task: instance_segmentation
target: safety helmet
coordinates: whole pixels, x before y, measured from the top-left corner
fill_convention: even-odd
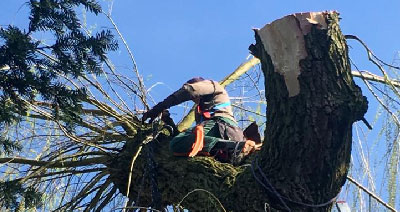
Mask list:
[[[201,77],[195,77],[191,79],[186,82],[186,83],[190,84],[202,81],[206,80],[205,79]]]

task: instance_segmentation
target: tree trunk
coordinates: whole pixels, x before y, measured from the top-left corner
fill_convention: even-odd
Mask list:
[[[268,104],[267,113],[267,123],[264,144],[251,166],[234,167],[229,164],[222,164],[208,157],[182,158],[174,158],[168,151],[168,143],[165,141],[155,148],[155,159],[157,166],[158,187],[162,194],[163,205],[177,204],[189,192],[195,189],[204,189],[214,194],[221,202],[227,210],[238,211],[288,210],[297,211],[328,211],[345,181],[348,170],[351,150],[352,124],[362,118],[367,109],[367,101],[352,79],[346,43],[338,25],[338,16],[336,12],[324,12],[322,13],[305,13],[290,15],[271,23],[259,30],[255,30],[256,44],[249,47],[252,52],[260,60],[265,77],[266,96]],[[135,165],[131,199],[135,200],[139,192],[141,196],[138,205],[151,204],[151,195],[147,180],[142,181],[143,168],[146,161],[145,153]],[[182,205],[192,211],[213,210],[221,210],[220,206],[208,193],[196,192],[183,201]],[[126,171],[113,172],[114,182],[120,180],[119,188],[122,193],[126,190],[126,177],[121,178]]]
[[[316,205],[327,203],[337,195],[345,181],[349,166],[351,152],[352,134],[352,124],[356,121],[362,119],[368,108],[366,97],[362,96],[361,90],[354,82],[351,76],[351,67],[349,62],[347,45],[338,25],[338,14],[334,12],[325,13],[304,13],[287,16],[268,25],[260,30],[256,30],[256,44],[250,47],[252,53],[262,61],[262,68],[265,75],[266,98],[268,103],[267,118],[267,126],[265,134],[265,141],[259,163],[278,192],[291,200],[285,201],[290,208],[297,210],[312,210],[313,207],[304,207],[300,204],[292,204],[292,200],[298,202]],[[326,211],[331,204],[327,204],[326,207],[314,207],[315,211]]]

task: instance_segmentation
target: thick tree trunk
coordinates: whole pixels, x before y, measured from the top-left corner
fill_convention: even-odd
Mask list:
[[[270,24],[259,30],[255,30],[256,36],[256,44],[249,47],[253,54],[260,59],[265,77],[266,96],[268,104],[267,113],[267,125],[264,144],[252,166],[235,167],[217,162],[211,158],[197,157],[189,159],[172,157],[168,151],[167,142],[162,143],[156,148],[155,159],[157,163],[158,187],[162,193],[163,205],[178,203],[186,194],[194,189],[204,189],[214,194],[222,203],[227,210],[238,211],[263,211],[268,208],[280,210],[305,211],[327,211],[332,204],[331,200],[336,197],[345,181],[348,170],[351,150],[352,124],[362,118],[367,109],[367,101],[352,79],[346,43],[338,25],[338,15],[334,12],[310,13],[289,15]],[[141,181],[146,157],[141,157],[135,165],[131,199],[136,200],[138,192],[141,194],[140,205],[151,203],[151,193],[147,181]],[[192,211],[215,210],[220,207],[207,193],[191,195],[181,204]],[[119,181],[120,192],[124,192],[126,188],[126,168],[113,172],[114,182]],[[142,182],[146,182],[145,186],[141,186]],[[209,209],[211,201],[213,209]]]
[[[336,12],[325,13],[304,13],[287,16],[268,25],[260,30],[256,30],[256,45],[251,46],[252,53],[262,61],[262,66],[265,76],[266,96],[268,104],[267,117],[267,128],[265,134],[265,143],[261,153],[260,163],[271,182],[280,194],[294,201],[314,205],[319,205],[328,202],[338,194],[345,181],[349,166],[352,138],[352,124],[356,121],[361,119],[367,110],[367,100],[361,93],[360,89],[352,80],[347,46],[338,24],[338,16]],[[292,204],[289,199],[286,203],[291,208],[296,209],[307,208],[311,211],[312,207],[304,207],[300,204]],[[327,207],[314,207],[318,211],[324,211],[331,205],[327,203]]]

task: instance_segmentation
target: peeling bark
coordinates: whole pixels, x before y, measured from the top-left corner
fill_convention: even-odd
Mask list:
[[[249,47],[255,56],[260,59],[265,78],[266,96],[268,104],[267,115],[267,124],[264,144],[257,156],[260,168],[277,193],[283,196],[285,204],[293,211],[329,211],[331,204],[314,208],[295,203],[319,204],[328,202],[338,194],[345,181],[348,170],[351,150],[352,124],[362,118],[367,109],[367,100],[352,79],[346,43],[338,25],[338,16],[336,12],[324,12],[322,13],[308,13],[289,15],[268,25],[260,30],[255,30],[256,44]],[[250,166],[234,167],[229,164],[222,164],[209,157],[179,158],[173,157],[168,150],[168,139],[160,139],[153,141],[155,159],[157,166],[158,189],[162,192],[162,206],[176,204],[189,192],[195,189],[204,189],[214,194],[229,211],[264,211],[268,205],[272,211],[286,209],[274,192],[268,192],[255,180]],[[137,144],[142,138],[136,137],[114,161],[109,166],[113,181],[122,193],[126,192],[127,172],[132,153],[137,148]],[[130,198],[134,201],[140,196],[139,205],[151,205],[151,193],[148,179],[142,179],[147,159],[145,154],[141,154],[135,166]],[[206,194],[194,194],[181,204],[192,211],[201,211],[208,210],[217,211],[222,209]]]

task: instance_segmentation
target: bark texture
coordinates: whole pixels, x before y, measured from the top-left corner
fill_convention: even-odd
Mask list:
[[[256,45],[251,46],[251,52],[262,61],[262,68],[265,75],[266,96],[268,104],[267,117],[267,126],[265,134],[265,143],[261,153],[260,163],[267,176],[280,194],[289,198],[294,201],[312,204],[319,204],[327,202],[338,194],[345,181],[349,166],[352,138],[352,124],[363,117],[368,107],[366,97],[362,96],[361,90],[354,82],[351,76],[351,67],[349,62],[347,45],[338,25],[338,14],[334,12],[297,14],[286,17],[260,30],[256,30]],[[284,34],[295,35],[295,40],[304,45],[296,52],[286,52],[284,57],[287,61],[274,61],[283,58],[272,54],[277,53],[273,45],[263,42],[267,40],[280,44],[282,49],[287,47]],[[284,70],[286,62],[294,62],[290,60],[295,60],[300,69],[292,72]],[[303,208],[298,204],[292,204],[288,201],[290,207],[299,210]],[[282,27],[278,24],[290,23],[291,28]],[[325,211],[329,206],[315,209]],[[298,90],[290,88],[289,83],[293,87],[298,86]],[[286,75],[297,75],[297,81],[292,79],[296,76]],[[273,37],[265,38],[266,34]],[[270,54],[266,49],[272,50]]]
[[[211,158],[204,157],[186,158],[172,157],[168,150],[168,139],[159,138],[154,144],[154,156],[157,167],[158,188],[162,195],[162,205],[176,204],[189,192],[195,189],[204,189],[214,194],[228,211],[259,211],[272,210],[313,211],[328,211],[332,204],[321,207],[306,206],[298,203],[314,205],[328,202],[338,194],[345,181],[348,170],[351,151],[352,124],[362,118],[367,109],[367,101],[352,78],[346,43],[338,24],[338,16],[336,12],[326,12],[322,13],[309,13],[289,15],[266,26],[260,30],[255,30],[256,44],[249,47],[251,51],[260,60],[265,77],[266,96],[268,104],[267,113],[267,125],[263,147],[257,156],[257,163],[236,167],[218,162]],[[139,205],[151,205],[152,201],[149,177],[143,178],[149,154],[143,153],[134,166],[131,199],[135,201],[140,193]],[[137,147],[137,142],[131,141],[125,151],[108,166],[114,170],[111,177],[122,193],[126,192],[127,176],[132,153]],[[207,193],[195,192],[181,204],[191,211],[215,211],[222,210],[214,199]],[[270,183],[269,190],[264,188],[254,177],[252,169],[263,184]],[[143,139],[138,137],[136,141]]]

